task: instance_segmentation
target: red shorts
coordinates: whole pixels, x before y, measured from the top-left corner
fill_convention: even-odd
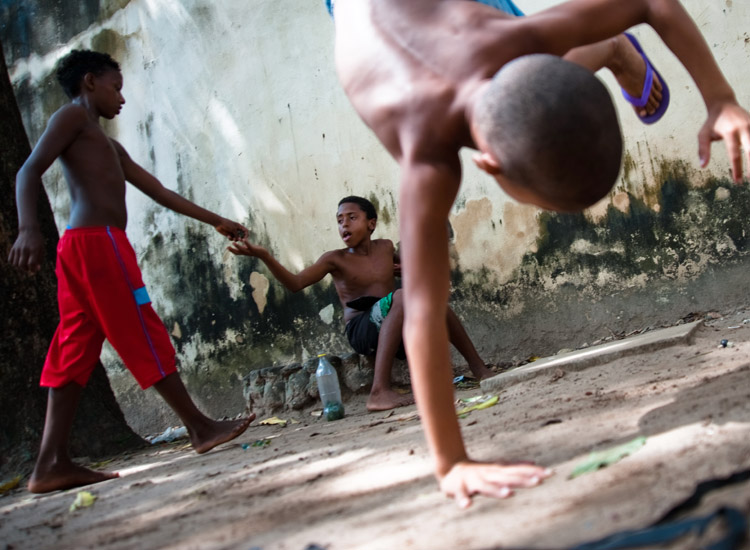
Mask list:
[[[66,230],[58,243],[56,272],[58,283],[58,300],[60,321],[49,350],[41,377],[41,387],[61,387],[73,381],[84,387],[99,359],[104,338],[108,340],[142,388],[147,388],[172,373],[176,372],[174,348],[164,325],[151,306],[133,250],[124,231],[113,227],[85,227]]]

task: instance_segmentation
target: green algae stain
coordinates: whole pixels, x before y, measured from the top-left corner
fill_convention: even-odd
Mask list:
[[[594,222],[582,214],[566,214],[544,213],[539,216],[540,232],[536,252],[527,254],[523,263],[533,265],[538,276],[553,278],[562,273],[574,273],[580,275],[579,284],[585,286],[604,269],[626,277],[644,274],[649,277],[672,276],[685,261],[708,261],[746,250],[748,238],[742,222],[750,213],[750,189],[735,186],[731,187],[729,199],[715,201],[717,187],[726,187],[727,182],[715,180],[700,188],[694,188],[690,181],[691,171],[684,162],[661,162],[658,169],[660,185],[647,190],[647,197],[641,198],[629,195],[629,207],[627,213],[610,206],[602,220]],[[584,242],[587,248],[596,250],[595,254],[576,251],[573,245]],[[732,245],[716,245],[731,240]],[[659,206],[652,209],[648,204],[654,204]]]
[[[485,269],[463,272],[458,265],[451,273],[455,299],[467,300],[478,307],[488,303],[507,305],[529,296],[554,292],[554,288],[571,288],[592,295],[615,292],[630,281],[673,280],[680,277],[696,275],[709,267],[736,260],[748,252],[750,241],[745,221],[750,215],[750,189],[722,179],[712,179],[700,186],[695,185],[696,173],[686,162],[657,161],[653,159],[658,185],[649,186],[640,197],[628,192],[628,209],[624,212],[610,205],[602,218],[593,220],[582,213],[570,214],[543,212],[538,216],[539,234],[534,251],[527,251],[512,278],[499,285],[493,273]]]
[[[623,157],[622,169],[623,175],[623,179],[628,180],[631,174],[636,170],[637,166],[635,161],[632,155],[627,151],[625,151]]]
[[[98,51],[107,53],[112,56],[115,60],[119,61],[123,59],[127,51],[127,46],[124,37],[117,32],[111,29],[104,29],[91,38],[91,49]]]

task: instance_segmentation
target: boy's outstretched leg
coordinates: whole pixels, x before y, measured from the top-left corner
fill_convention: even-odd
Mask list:
[[[610,39],[570,50],[563,58],[579,64],[594,72],[605,67],[612,72],[622,89],[632,96],[639,97],[643,94],[644,81],[647,73],[646,62],[631,42],[623,33]],[[646,105],[635,108],[637,114],[641,119],[652,115],[658,111],[663,97],[663,83],[659,81],[659,77],[655,74]]]
[[[181,380],[178,373],[173,373],[153,385],[155,388],[180,418],[188,430],[192,446],[197,453],[204,453],[221,444],[230,441],[243,433],[255,417],[252,413],[246,418],[230,421],[216,421],[205,416],[195,405]]]
[[[375,360],[373,385],[366,406],[369,411],[387,410],[415,403],[412,395],[403,395],[396,392],[391,388],[390,378],[394,359],[402,340],[403,310],[402,291],[398,290],[393,293],[392,305],[380,328],[378,343]]]
[[[447,312],[447,322],[450,341],[467,361],[471,371],[475,377],[479,380],[493,376],[494,374],[485,364],[481,358],[457,316],[449,306]]]
[[[76,464],[71,460],[68,451],[69,438],[75,414],[83,388],[74,381],[62,387],[49,389],[45,423],[39,455],[33,472],[28,484],[29,491],[36,493],[43,493],[92,484],[118,477],[118,473],[94,471]]]

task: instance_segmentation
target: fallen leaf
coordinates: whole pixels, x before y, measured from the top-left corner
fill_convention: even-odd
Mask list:
[[[3,494],[17,487],[22,479],[23,478],[19,475],[12,479],[0,485],[0,494]]]
[[[571,479],[586,473],[592,472],[615,463],[640,449],[646,442],[646,436],[641,436],[631,441],[610,449],[591,453],[588,459],[573,470],[569,477]]]
[[[288,422],[287,420],[283,420],[275,416],[263,420],[258,423],[261,425],[278,425],[285,426]]]
[[[92,506],[97,497],[91,493],[87,491],[81,491],[76,494],[76,497],[74,501],[71,505],[69,509],[70,513],[75,512],[78,508],[86,508]]]

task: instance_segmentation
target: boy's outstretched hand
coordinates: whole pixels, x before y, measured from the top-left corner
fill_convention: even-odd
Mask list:
[[[259,257],[262,253],[266,252],[265,248],[252,244],[246,237],[242,239],[234,241],[227,249],[232,253],[236,255],[244,255],[254,257]]]
[[[448,496],[455,499],[457,504],[462,508],[468,508],[471,504],[471,496],[481,494],[496,498],[506,498],[512,495],[514,488],[527,488],[536,486],[552,474],[551,470],[529,463],[504,464],[467,461],[457,462],[453,467],[440,481],[441,490]]]
[[[44,256],[44,240],[40,231],[36,230],[35,231],[21,230],[9,253],[8,260],[11,265],[18,267],[32,273],[38,272],[41,267],[41,263]]]
[[[241,224],[222,217],[222,221],[214,227],[218,232],[227,237],[232,241],[236,241],[245,238],[249,235],[249,230]]]
[[[743,160],[742,149],[744,149],[746,167],[750,176],[750,114],[735,102],[723,102],[718,105],[709,109],[708,118],[698,134],[700,164],[702,168],[708,165],[710,158],[710,146],[712,141],[724,140],[731,164],[733,180],[737,183],[742,182],[742,168]]]

